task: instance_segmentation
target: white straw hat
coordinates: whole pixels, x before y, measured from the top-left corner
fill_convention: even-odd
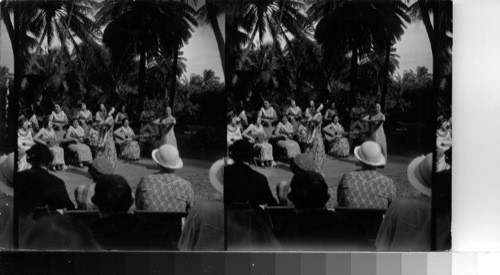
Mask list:
[[[223,158],[218,160],[214,163],[212,165],[209,170],[209,180],[211,184],[214,188],[215,189],[222,194],[223,194],[224,184],[224,168],[226,165],[230,165],[234,162],[230,159]]]
[[[418,157],[412,160],[407,169],[407,173],[408,179],[411,185],[420,192],[425,195],[430,196],[432,195],[431,182],[432,184],[432,162],[433,156],[431,152],[429,155],[423,156]]]
[[[375,166],[382,166],[386,164],[386,158],[382,153],[380,145],[373,141],[366,141],[361,145],[354,148],[354,154],[358,160],[368,165]]]
[[[159,165],[166,168],[171,169],[179,169],[183,167],[183,162],[179,155],[179,152],[175,146],[169,144],[165,144],[156,149],[155,148],[152,152],[152,157],[155,162]]]

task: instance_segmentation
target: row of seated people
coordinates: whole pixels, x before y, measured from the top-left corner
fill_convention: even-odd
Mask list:
[[[19,121],[18,140],[19,147],[22,154],[31,147],[34,143],[40,143],[48,145],[55,157],[53,162],[49,167],[54,170],[64,170],[67,161],[81,167],[90,163],[97,155],[99,148],[104,147],[107,141],[109,133],[101,131],[101,125],[97,122],[90,124],[85,124],[76,118],[72,120],[72,124],[66,128],[53,123],[50,118],[46,118],[39,122],[35,125],[24,117],[20,117]],[[141,128],[140,135],[136,135],[134,131],[131,127],[128,119],[123,119],[123,125],[112,132],[116,148],[119,152],[119,157],[125,160],[139,160],[142,151],[149,153],[160,145],[161,134],[152,116],[148,122]],[[25,161],[21,167],[26,167]]]
[[[75,191],[76,200],[79,209],[95,209],[99,211],[101,218],[88,226],[103,249],[144,249],[148,247],[166,249],[166,242],[172,245],[171,236],[179,236],[172,231],[169,238],[164,231],[151,232],[151,226],[142,218],[145,214],[135,216],[129,213],[137,210],[146,211],[160,211],[184,214],[194,205],[194,193],[190,183],[174,174],[175,170],[182,168],[183,164],[175,147],[167,144],[154,151],[153,158],[160,168],[160,172],[143,177],[136,189],[134,198],[132,190],[126,179],[117,175],[113,175],[113,166],[104,158],[96,158],[89,168],[89,174],[94,178],[94,183],[78,187]],[[32,163],[32,168],[19,173],[16,185],[16,206],[19,200],[19,233],[21,244],[28,238],[28,231],[38,223],[33,219],[35,209],[43,207],[54,213],[74,210],[75,206],[69,197],[65,184],[61,179],[47,171],[53,157],[52,153],[46,145],[37,144],[27,151],[28,160]],[[1,238],[3,247],[9,247],[12,242],[13,215],[5,214],[13,211],[11,206],[10,209],[2,210],[1,217],[8,217],[8,222],[3,223]],[[12,164],[12,174],[14,158],[12,153],[8,158]],[[144,238],[151,239],[145,243]],[[175,246],[168,249],[176,249]]]
[[[431,192],[432,154],[415,158],[408,166],[408,181],[416,189],[414,197],[397,197],[394,182],[388,177],[377,171],[377,167],[385,164],[385,159],[377,143],[369,141],[355,148],[355,155],[362,166],[361,170],[352,171],[343,175],[337,187],[337,201],[333,207],[327,208],[331,197],[327,183],[320,174],[313,172],[314,164],[309,155],[301,154],[295,157],[290,168],[294,175],[291,182],[277,184],[276,199],[265,176],[250,168],[249,164],[248,152],[252,150],[251,145],[244,141],[238,141],[230,147],[231,157],[235,163],[225,168],[225,199],[230,211],[229,216],[246,221],[250,246],[234,246],[234,249],[303,249],[396,250],[429,251],[431,247]],[[443,212],[438,223],[437,244],[442,250],[450,245],[450,208],[442,207]],[[275,215],[272,226],[266,226],[266,217],[260,214],[263,205],[272,208],[278,205],[293,206],[294,212],[285,219]],[[448,196],[441,201],[450,201],[451,174],[448,169],[439,179],[440,185]],[[362,218],[354,211],[342,211],[342,207],[372,213]],[[228,232],[230,240],[234,237],[232,233]],[[241,204],[250,206],[242,209]],[[229,224],[228,231],[233,227]]]
[[[290,117],[286,115],[282,116],[281,121],[276,124],[276,126],[271,125],[264,127],[262,116],[253,116],[247,115],[248,126],[242,130],[243,124],[236,115],[230,113],[228,116],[228,123],[227,128],[228,146],[240,139],[245,139],[254,144],[254,150],[253,154],[256,160],[263,166],[274,166],[274,159],[277,158],[287,162],[297,155],[304,151],[308,143],[309,136],[306,119],[299,121],[290,122]],[[333,120],[322,128],[323,139],[329,155],[336,157],[348,157],[353,146],[363,143],[368,137],[370,133],[367,122],[363,120],[363,114],[360,114],[357,120],[352,124],[351,131],[346,132],[340,123],[338,115],[333,115]]]

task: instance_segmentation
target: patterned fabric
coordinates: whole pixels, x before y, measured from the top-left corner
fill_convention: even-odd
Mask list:
[[[55,113],[55,111],[52,112],[49,118],[49,120],[59,127],[68,122],[68,120],[67,116],[64,111],[61,110],[59,113]]]
[[[354,107],[352,108],[350,113],[351,123],[350,128],[352,128],[353,123],[358,120],[359,116],[365,112],[364,108],[360,106],[361,107]]]
[[[78,210],[96,210],[97,208],[92,202],[91,200],[95,193],[95,183],[90,184],[82,185],[81,185],[76,188],[74,192],[75,192],[75,198]]]
[[[51,165],[65,165],[64,156],[64,150],[60,147],[59,147],[55,132],[52,128],[49,130],[42,128],[37,135],[38,135],[40,140],[44,141],[48,146],[54,157],[52,162]]]
[[[158,139],[159,133],[157,126],[155,125],[146,124],[145,126],[141,128],[141,136],[139,140],[140,142],[140,149],[143,153],[148,155],[149,157],[151,154],[152,150],[158,147],[159,143]]]
[[[194,200],[194,192],[190,183],[187,181],[174,174],[163,173],[165,174],[155,174],[146,176],[141,179],[136,190],[136,205],[138,210],[159,211],[182,212],[186,211],[188,206],[189,207],[193,206]]]
[[[174,125],[176,124],[176,120],[172,115],[168,117],[160,120],[161,125],[162,139],[161,141],[162,145],[165,144],[169,144],[177,148],[177,143],[175,134],[174,129]]]
[[[308,134],[307,134],[309,142],[312,138],[312,143],[306,149],[306,153],[310,154],[313,158],[315,163],[315,171],[319,173],[323,173],[323,167],[326,155],[324,145],[323,139],[321,133],[321,129],[322,117],[320,113],[316,113],[310,122],[310,126],[308,128]]]
[[[355,171],[344,174],[339,184],[337,194],[338,206],[358,208],[387,208],[389,204],[396,196],[396,188],[392,180],[386,176],[374,170],[364,170],[360,171]]]
[[[112,165],[114,168],[116,165],[117,159],[117,155],[115,145],[113,138],[112,130],[113,128],[114,122],[112,117],[108,117],[106,120],[107,127],[105,136],[104,145],[104,146],[99,147],[97,150],[97,157],[103,157],[107,159]]]
[[[121,149],[120,158],[127,160],[138,160],[140,157],[140,147],[138,142],[133,140],[125,142],[121,145]]]
[[[236,141],[242,139],[242,135],[239,127],[233,127],[230,125],[228,125],[227,128],[227,144],[228,146],[232,144]]]
[[[67,147],[73,154],[72,159],[73,157],[75,161],[79,163],[86,162],[91,162],[92,160],[92,154],[90,148],[86,145],[80,142],[75,143],[77,144],[71,144]],[[75,129],[72,125],[68,129],[67,133],[67,137],[82,140],[84,136],[84,129],[79,126]]]
[[[287,159],[291,159],[295,157],[297,155],[301,153],[300,147],[298,143],[295,141],[288,139],[284,140],[281,140],[277,142],[278,147],[281,148],[283,158]]]
[[[350,149],[348,139],[344,137],[336,137],[338,138],[334,138],[331,142],[331,146],[329,151],[329,155],[330,154],[336,157],[347,157],[351,154],[349,153]]]

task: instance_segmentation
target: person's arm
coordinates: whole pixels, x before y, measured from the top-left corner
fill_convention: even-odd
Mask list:
[[[33,138],[34,142],[42,144],[47,145],[47,141],[46,143],[42,138],[41,140],[42,133],[43,135],[42,130],[43,132],[42,128]]]
[[[63,117],[61,121],[61,124],[64,125],[68,124],[68,120],[67,115],[63,112],[65,111],[62,111]]]
[[[243,131],[242,135],[243,137],[248,139],[251,142],[255,141],[254,140],[254,138],[249,134],[252,130],[252,125],[250,125]]]

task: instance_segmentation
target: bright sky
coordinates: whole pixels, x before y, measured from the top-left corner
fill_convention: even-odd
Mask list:
[[[204,69],[209,69],[213,70],[216,76],[223,80],[223,72],[216,40],[214,33],[210,25],[200,25],[196,28],[195,28],[189,43],[182,48],[183,55],[186,59],[186,76],[189,77],[193,73],[202,75]],[[0,66],[7,66],[13,73],[13,57],[12,50],[8,33],[2,20],[1,27],[0,38]],[[221,15],[218,19],[222,34],[225,38],[225,18]],[[202,6],[205,2],[205,0],[199,0],[197,5]]]
[[[216,41],[213,31],[209,25],[200,25],[194,32],[192,37],[188,44],[182,50],[186,59],[187,67],[186,75],[188,79],[191,73],[202,74],[204,69],[212,69],[222,80],[223,76],[221,63]],[[406,70],[411,70],[415,71],[417,66],[424,66],[428,68],[430,73],[432,72],[432,57],[429,40],[424,26],[422,22],[411,22],[405,32],[400,41],[395,46],[399,57],[400,66],[399,71],[401,74]],[[1,27],[0,61],[0,65],[9,67],[13,72],[13,64],[12,51],[7,31],[2,22]],[[225,21],[223,15],[218,19],[223,35],[225,35]],[[203,4],[205,0],[200,0],[199,5]]]

